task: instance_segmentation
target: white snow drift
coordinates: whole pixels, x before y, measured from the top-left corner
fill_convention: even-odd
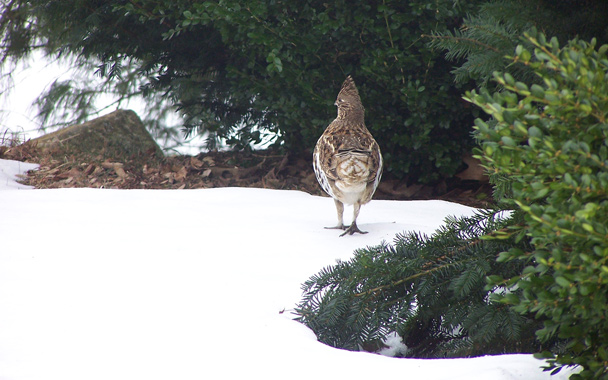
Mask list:
[[[117,190],[83,189],[31,190],[15,183],[14,176],[33,166],[0,159],[0,380],[27,380],[278,379],[468,379],[551,379],[540,367],[544,364],[529,355],[488,356],[479,358],[439,360],[397,359],[368,353],[339,350],[320,344],[310,330],[293,320],[292,309],[301,298],[300,284],[325,266],[350,258],[354,249],[393,240],[396,233],[411,229],[431,234],[447,215],[470,215],[474,209],[442,201],[373,201],[362,209],[358,225],[369,234],[338,238],[339,231],[322,228],[335,222],[333,200],[296,191],[231,188],[196,190]],[[552,379],[566,379],[569,373],[564,371]]]

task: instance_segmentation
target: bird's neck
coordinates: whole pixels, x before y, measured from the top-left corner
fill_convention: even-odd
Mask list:
[[[337,118],[341,120],[347,120],[353,123],[358,123],[363,124],[364,122],[364,110],[355,108],[356,109],[338,109],[338,116]]]

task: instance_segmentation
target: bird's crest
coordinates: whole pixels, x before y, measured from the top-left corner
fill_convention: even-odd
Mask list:
[[[349,75],[345,80],[342,85],[342,87],[338,95],[338,97],[348,95],[346,96],[351,96],[355,98],[359,98],[360,99],[358,91],[354,81],[352,77]]]

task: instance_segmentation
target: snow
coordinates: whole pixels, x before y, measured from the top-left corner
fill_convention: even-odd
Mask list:
[[[31,170],[38,168],[38,164],[27,163],[11,160],[0,160],[0,190],[17,189],[28,189],[33,187],[16,182],[17,176],[21,175]]]
[[[234,188],[190,190],[25,189],[14,181],[16,175],[34,166],[0,159],[0,380],[61,380],[248,379],[252,378],[275,379],[333,378],[342,379],[399,378],[431,380],[510,379],[566,379],[570,372],[564,371],[553,377],[539,368],[544,364],[530,355],[508,355],[463,359],[424,360],[391,358],[374,354],[339,350],[319,343],[308,328],[294,320],[293,308],[301,299],[300,284],[324,267],[351,257],[354,249],[394,239],[395,234],[411,229],[431,234],[448,215],[471,215],[474,209],[445,201],[373,201],[362,208],[358,226],[369,234],[338,237],[339,232],[322,228],[335,224],[335,212],[332,200],[296,191]]]

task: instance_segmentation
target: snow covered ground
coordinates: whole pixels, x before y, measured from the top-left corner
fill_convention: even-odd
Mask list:
[[[338,238],[338,231],[322,229],[336,222],[333,201],[296,191],[232,188],[193,190],[120,190],[80,189],[32,190],[14,183],[14,176],[33,166],[0,159],[0,380],[33,380],[276,379],[445,379],[456,380],[567,379],[569,372],[563,371],[553,378],[539,367],[544,364],[528,355],[485,356],[480,358],[436,360],[396,359],[368,353],[339,350],[320,344],[310,330],[293,320],[292,309],[301,298],[300,283],[337,259],[348,259],[356,248],[393,240],[396,233],[411,229],[431,234],[447,215],[471,215],[472,208],[441,201],[373,201],[362,209],[358,225],[369,234]]]

